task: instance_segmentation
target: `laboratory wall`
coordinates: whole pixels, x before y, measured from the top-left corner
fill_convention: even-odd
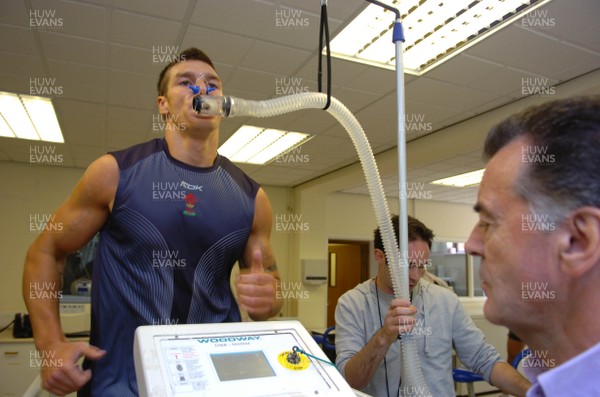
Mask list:
[[[54,166],[41,166],[11,162],[0,162],[0,208],[2,208],[2,220],[0,224],[0,250],[2,263],[1,267],[3,275],[0,279],[0,313],[25,312],[25,306],[21,294],[23,265],[28,246],[33,242],[55,209],[64,201],[83,173],[83,169]]]

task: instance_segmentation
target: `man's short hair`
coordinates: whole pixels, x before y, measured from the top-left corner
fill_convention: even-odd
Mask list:
[[[435,235],[434,235],[433,231],[420,221],[412,216],[408,216],[408,241],[422,240],[427,243],[430,249],[431,249],[433,239]],[[374,232],[374,248],[379,249],[385,252],[381,234],[379,226]],[[391,220],[396,238],[399,236],[399,215],[394,215]]]
[[[521,160],[525,166],[514,184],[515,191],[529,203],[530,210],[535,214],[546,215],[554,222],[561,222],[571,211],[583,206],[600,207],[600,95],[555,100],[539,105],[530,107],[510,117],[491,129],[487,136],[484,146],[484,159],[488,160],[514,139],[525,138],[529,146],[523,148]]]
[[[182,62],[190,60],[194,60],[201,61],[206,63],[216,70],[211,60],[206,53],[195,47],[191,47],[183,51],[171,62],[161,71],[157,85],[158,95],[162,96],[166,95],[168,84],[167,72],[175,65]]]

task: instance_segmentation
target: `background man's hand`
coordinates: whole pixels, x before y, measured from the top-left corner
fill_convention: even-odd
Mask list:
[[[412,306],[409,300],[401,299],[393,299],[388,310],[382,329],[388,341],[392,342],[396,340],[399,334],[410,332],[414,326],[415,322],[414,315],[416,312],[416,308]]]

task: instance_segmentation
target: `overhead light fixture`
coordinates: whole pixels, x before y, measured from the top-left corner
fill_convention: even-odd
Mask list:
[[[403,57],[404,71],[411,74],[420,75],[439,65],[495,32],[552,0],[380,0],[384,3],[400,10],[404,33],[406,40],[403,44]],[[370,3],[363,11],[340,32],[331,42],[331,55],[339,58],[389,69],[395,69],[395,52],[392,36],[395,17],[392,12]]]
[[[311,138],[309,134],[272,129],[247,125],[243,125],[218,149],[218,153],[228,158],[233,162],[255,164],[265,164],[297,147]]]
[[[0,136],[5,137],[51,142],[64,143],[64,140],[56,115],[52,102],[49,98],[4,92],[0,92]]]
[[[484,172],[484,169],[474,171],[457,175],[450,177],[430,182],[431,184],[447,186],[460,187],[465,187],[474,186],[480,183]]]

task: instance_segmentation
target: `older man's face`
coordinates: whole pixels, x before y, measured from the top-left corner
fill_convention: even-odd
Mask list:
[[[558,270],[558,251],[554,233],[542,230],[546,225],[537,225],[526,201],[514,191],[514,183],[522,168],[527,166],[523,160],[523,153],[527,151],[528,143],[522,139],[516,139],[498,152],[489,162],[479,189],[476,209],[479,215],[479,222],[474,228],[465,246],[469,253],[481,257],[480,276],[483,290],[488,298],[483,309],[487,319],[494,323],[506,325],[515,332],[526,324],[527,328],[543,326],[541,319],[551,302],[541,298],[550,296],[560,279]]]

